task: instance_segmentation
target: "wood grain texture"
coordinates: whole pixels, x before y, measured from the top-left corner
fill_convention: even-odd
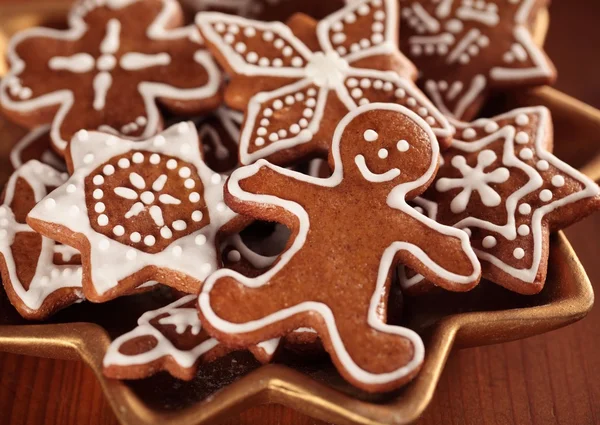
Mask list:
[[[529,425],[577,425],[600,424],[600,307],[596,307],[587,318],[569,327],[543,335],[516,342],[464,350],[453,353],[448,362],[433,400],[418,425]],[[117,421],[107,404],[91,371],[80,362],[61,361],[0,354],[0,424],[63,425],[115,425]],[[596,80],[600,67],[600,57],[596,51],[600,41],[600,28],[596,21],[600,11],[600,3],[583,0],[557,1],[551,7],[552,22],[548,40],[548,50],[560,72],[558,88],[595,106],[600,108],[600,84]],[[588,272],[596,292],[600,294],[600,244],[595,236],[600,234],[600,214],[570,228],[567,233]],[[224,424],[284,424],[305,425],[322,423],[280,406],[256,406]],[[6,157],[0,151],[0,168],[4,170]]]

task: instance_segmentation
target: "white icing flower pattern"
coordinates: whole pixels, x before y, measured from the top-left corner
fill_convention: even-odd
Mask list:
[[[459,170],[462,175],[462,178],[441,178],[436,183],[436,189],[441,192],[445,192],[457,188],[464,188],[453,200],[450,205],[452,213],[460,213],[465,211],[471,198],[473,191],[478,192],[482,202],[485,206],[492,207],[500,205],[501,201],[501,196],[489,185],[493,183],[498,184],[506,182],[509,178],[510,174],[508,169],[504,167],[498,168],[490,172],[485,172],[485,169],[493,164],[497,159],[497,155],[491,150],[485,150],[480,152],[477,158],[477,164],[474,168],[468,165],[464,156],[458,155],[452,158],[451,165],[455,168]]]

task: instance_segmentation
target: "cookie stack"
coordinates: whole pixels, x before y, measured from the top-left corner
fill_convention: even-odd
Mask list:
[[[34,28],[15,35],[9,46],[10,73],[0,82],[0,102],[4,115],[34,131],[15,146],[11,159],[16,170],[5,188],[0,214],[0,268],[7,297],[24,318],[42,320],[78,301],[101,303],[123,296],[169,286],[176,300],[141,316],[136,328],[116,339],[105,355],[105,375],[118,379],[139,379],[164,370],[181,379],[193,379],[199,366],[236,350],[250,350],[261,363],[273,360],[284,337],[287,346],[325,350],[343,378],[364,391],[379,392],[393,390],[417,376],[425,355],[423,341],[414,330],[388,323],[388,317],[400,309],[402,301],[390,297],[396,286],[411,296],[430,291],[470,291],[482,278],[525,296],[542,291],[546,278],[550,232],[564,228],[600,208],[599,186],[552,154],[552,118],[544,106],[505,111],[494,118],[477,118],[490,94],[553,82],[553,65],[532,39],[531,30],[544,1],[359,0],[318,5],[311,2],[246,0],[232,3],[226,14],[215,10],[224,5],[204,0],[192,24],[185,26],[182,8],[175,0],[84,0],[73,5],[66,30]],[[295,12],[311,9],[313,16]]]

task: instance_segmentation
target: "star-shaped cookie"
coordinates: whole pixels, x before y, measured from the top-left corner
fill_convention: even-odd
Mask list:
[[[542,289],[546,278],[550,232],[562,229],[600,208],[600,189],[594,182],[551,154],[553,137],[550,112],[544,107],[520,108],[491,119],[481,119],[469,124],[459,124],[453,146],[443,154],[444,162],[433,185],[415,202],[426,210],[428,215],[443,224],[456,226],[468,232],[473,246],[482,264],[483,277],[516,292],[533,295]],[[409,272],[401,274],[403,288],[416,291],[424,283],[423,279]]]
[[[547,0],[402,0],[401,46],[403,51],[417,66],[421,73],[420,82],[426,93],[444,114],[467,122],[475,117],[491,91],[511,89],[552,83],[555,78],[555,69],[541,48],[534,43],[531,32],[538,11],[547,4]]]
[[[288,164],[304,157],[325,156],[329,150],[334,130],[339,122],[348,112],[371,102],[391,102],[405,106],[419,115],[432,127],[441,144],[447,144],[452,134],[452,128],[446,119],[411,81],[416,77],[415,67],[398,51],[398,5],[396,0],[357,0],[319,21],[300,14],[294,16],[285,24],[278,22],[263,22],[217,13],[199,13],[195,18],[209,48],[217,60],[232,77],[225,94],[226,103],[235,110],[246,111],[240,142],[240,162],[247,165],[262,157],[281,164]]]
[[[82,253],[84,295],[91,301],[102,302],[113,298],[149,280],[155,280],[185,292],[197,291],[203,280],[220,265],[215,241],[218,233],[236,216],[223,202],[223,177],[209,169],[203,161],[195,126],[189,122],[183,122],[146,141],[129,141],[113,135],[81,130],[70,144],[75,173],[67,181],[43,200],[30,212],[27,222],[42,234],[76,248]]]

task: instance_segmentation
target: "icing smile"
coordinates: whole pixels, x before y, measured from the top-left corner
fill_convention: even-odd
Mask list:
[[[385,182],[393,180],[401,174],[400,170],[397,168],[393,168],[385,172],[380,174],[374,173],[370,170],[366,164],[365,159],[363,155],[357,155],[355,158],[355,163],[363,176],[367,181],[374,182]]]

